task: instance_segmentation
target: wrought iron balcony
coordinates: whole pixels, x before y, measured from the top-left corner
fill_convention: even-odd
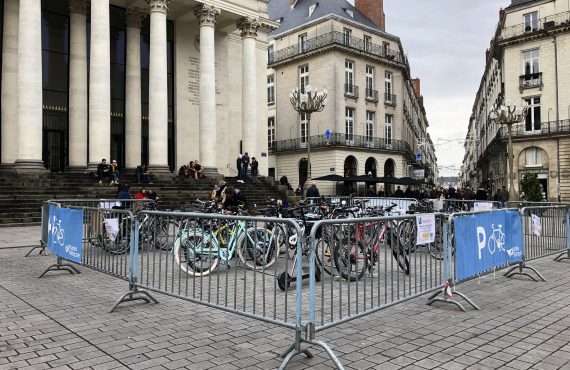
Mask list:
[[[385,93],[384,96],[384,101],[386,105],[392,106],[396,106],[396,95],[387,93]]]
[[[410,145],[406,141],[366,136],[358,135],[349,135],[338,133],[332,133],[328,140],[324,135],[314,136],[310,136],[311,144],[311,149],[321,148],[344,147],[359,148],[375,150],[386,150],[404,152],[415,157]],[[282,152],[306,150],[307,144],[307,138],[294,138],[296,139],[279,140],[274,142],[269,151],[273,153]]]
[[[562,120],[558,121],[542,122],[541,121],[539,130],[534,127],[527,127],[526,122],[512,126],[512,138],[520,138],[540,136],[549,136],[566,134],[570,135],[570,120]],[[500,139],[508,139],[508,131],[507,127],[501,127],[498,135]]]
[[[542,72],[538,73],[536,73],[521,75],[519,78],[519,87],[522,93],[523,88],[524,89],[542,87],[543,85]]]
[[[539,19],[535,21],[519,24],[503,29],[498,39],[500,41],[523,35],[528,35],[536,33],[556,27],[566,25],[570,26],[570,12],[563,12]]]
[[[357,99],[359,96],[359,91],[358,86],[351,84],[345,84],[344,87],[345,96],[348,97]]]
[[[269,57],[269,64],[276,63],[326,47],[336,46],[348,48],[363,54],[382,58],[399,63],[406,63],[405,57],[397,51],[387,48],[382,45],[374,44],[355,37],[349,36],[341,32],[336,31],[332,31],[303,41],[303,42],[273,52]]]
[[[372,102],[378,102],[379,98],[379,92],[376,90],[370,89],[366,89],[366,100]]]

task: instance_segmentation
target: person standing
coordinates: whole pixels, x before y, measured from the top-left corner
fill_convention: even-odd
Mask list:
[[[242,169],[243,181],[244,179],[244,182],[247,177],[247,171],[250,164],[250,160],[249,156],[247,152],[245,152],[242,158]]]
[[[255,184],[257,183],[258,171],[258,166],[259,164],[255,157],[252,157],[251,162],[251,173],[254,185]]]
[[[238,173],[238,178],[237,182],[244,183],[243,169],[242,160],[242,155],[243,154],[239,153],[236,162],[236,166]]]
[[[309,198],[318,198],[320,197],[320,193],[316,185],[316,182],[313,181],[311,186],[308,190],[307,188],[306,197]]]

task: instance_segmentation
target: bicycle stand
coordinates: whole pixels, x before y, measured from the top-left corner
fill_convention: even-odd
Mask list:
[[[133,284],[130,284],[129,291],[124,294],[118,299],[109,312],[112,313],[121,303],[140,300],[144,301],[147,303],[153,302],[153,303],[157,304],[160,302],[147,290],[139,290],[137,286]],[[141,295],[143,296],[136,296]]]
[[[465,312],[467,311],[461,303],[454,300],[448,288],[452,286],[452,282],[450,281],[443,286],[443,289],[434,293],[428,298],[428,302],[426,304],[431,306],[435,302],[440,302],[453,305],[457,307],[462,311]],[[476,310],[481,310],[473,301],[464,294],[458,291],[453,291],[453,295],[454,294],[462,298],[472,307]],[[436,297],[442,293],[443,298]]]
[[[299,330],[296,330],[295,341],[280,357],[283,359],[280,366],[279,365],[279,370],[284,370],[292,359],[295,356],[303,354],[309,359],[314,357],[312,353],[307,349],[301,349],[301,344],[305,343],[312,346],[319,346],[324,349],[335,365],[336,369],[340,370],[344,370],[343,366],[330,347],[325,343],[321,341],[317,341],[313,340],[303,339]]]
[[[564,260],[570,260],[570,249],[564,252],[563,252],[557,256],[553,261],[560,262]]]
[[[62,258],[58,256],[56,264],[51,265],[37,278],[42,278],[45,274],[51,271],[66,271],[70,273],[71,274],[79,274],[81,273],[76,267],[71,264],[67,263],[62,263]]]
[[[526,276],[530,278],[534,281],[538,281],[535,277],[529,274],[530,273],[523,272],[523,269],[528,269],[535,273],[538,277],[538,278],[544,282],[546,282],[546,280],[535,268],[528,266],[526,266],[525,261],[521,262],[517,265],[513,266],[502,275],[508,278],[509,278],[515,275],[521,275]]]

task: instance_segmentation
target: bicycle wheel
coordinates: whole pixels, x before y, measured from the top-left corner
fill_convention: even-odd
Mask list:
[[[205,276],[216,269],[219,263],[219,257],[217,245],[211,237],[205,237],[201,231],[195,231],[191,230],[184,233],[175,240],[173,253],[176,263],[181,270],[192,276]]]
[[[416,244],[417,236],[416,225],[415,220],[407,219],[408,220],[403,220],[399,226],[399,239],[401,243],[405,248],[405,249],[411,253],[415,251],[417,246]]]
[[[435,239],[434,243],[432,243],[428,244],[428,251],[432,257],[433,258],[437,260],[442,260],[444,259],[443,250],[443,232],[442,227],[438,224],[436,224],[436,230]]]
[[[331,275],[334,267],[334,252],[333,243],[325,238],[319,238],[316,243],[315,246],[316,261],[318,265],[322,267],[327,274]]]
[[[343,238],[340,242],[335,245],[334,252],[334,260],[336,268],[344,279],[351,281],[356,281],[361,279],[364,275],[367,269],[368,264],[367,251],[360,241],[349,240],[348,238]]]
[[[174,237],[177,229],[177,224],[172,220],[162,220],[158,222],[154,237],[154,242],[155,248],[167,251],[171,250],[173,246]]]
[[[274,237],[274,235],[270,230],[259,227],[251,227],[241,234],[237,242],[238,252],[238,256],[241,262],[245,264],[250,269],[254,270],[262,268],[263,269],[270,267],[276,260],[279,248],[278,245],[278,237]]]
[[[408,276],[410,272],[410,263],[405,249],[401,242],[396,239],[392,241],[391,232],[385,235],[385,239],[392,252],[392,254],[400,269]]]

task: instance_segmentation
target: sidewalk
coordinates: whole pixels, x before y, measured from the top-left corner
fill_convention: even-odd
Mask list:
[[[0,228],[0,369],[78,369],[83,368],[116,369],[276,369],[280,362],[279,356],[292,342],[294,332],[156,293],[159,305],[133,303],[122,306],[113,313],[107,313],[115,301],[129,287],[126,282],[80,266],[82,274],[52,273],[41,279],[36,278],[56,259],[52,256],[34,256],[23,258],[30,248],[11,248],[38,244],[39,227],[23,228]],[[547,283],[532,282],[523,278],[505,279],[499,273],[463,284],[458,287],[481,307],[482,311],[461,312],[450,306],[428,307],[424,296],[318,334],[317,338],[328,343],[347,369],[492,369],[570,369],[570,262],[554,263],[551,257],[530,262],[548,279]],[[314,358],[296,357],[287,369],[330,369],[333,365],[322,350],[314,348]]]

